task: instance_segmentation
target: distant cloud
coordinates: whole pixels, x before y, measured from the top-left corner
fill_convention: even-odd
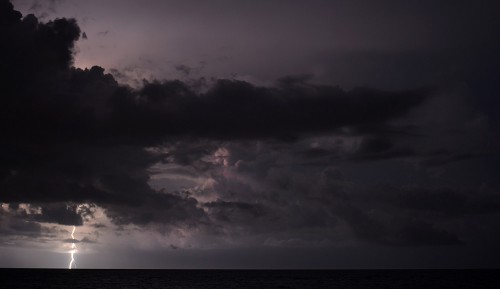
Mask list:
[[[461,236],[445,226],[445,221],[484,211],[499,212],[498,193],[495,189],[471,192],[454,188],[447,190],[378,186],[368,187],[349,179],[337,165],[397,160],[403,160],[415,166],[434,167],[486,155],[492,150],[482,142],[488,130],[483,117],[464,109],[465,98],[456,93],[451,97],[436,89],[420,88],[396,91],[387,91],[365,87],[344,90],[336,86],[313,84],[307,74],[281,78],[271,87],[260,86],[244,81],[221,79],[201,91],[185,80],[144,81],[138,89],[120,84],[99,65],[85,70],[72,67],[75,41],[86,36],[73,19],[58,19],[44,23],[31,14],[23,18],[7,1],[0,1],[0,28],[3,38],[0,47],[2,84],[0,102],[2,140],[0,147],[0,201],[14,207],[1,212],[0,220],[8,220],[8,226],[1,225],[0,235],[17,235],[27,231],[41,234],[40,223],[80,226],[94,217],[91,206],[100,206],[114,225],[158,226],[167,231],[173,227],[192,229],[211,237],[243,239],[249,242],[277,244],[329,244],[329,239],[354,237],[358,240],[393,246],[440,245],[455,245],[463,243]],[[152,188],[153,166],[173,172],[193,183],[191,187],[171,191]],[[39,212],[29,214],[15,206],[26,202],[40,208]],[[190,66],[179,65],[175,68],[186,76],[193,72]],[[369,174],[383,173],[386,165],[380,165]],[[119,78],[122,72],[114,69],[113,73]],[[88,204],[84,209],[76,204]]]

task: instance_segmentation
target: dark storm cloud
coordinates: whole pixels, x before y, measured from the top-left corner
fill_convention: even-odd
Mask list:
[[[144,132],[144,126],[153,134],[168,135],[183,135],[223,139],[258,138],[295,138],[302,134],[328,132],[347,126],[382,123],[402,115],[421,103],[430,93],[426,90],[394,92],[386,92],[367,89],[357,89],[347,92],[337,87],[312,85],[293,79],[284,79],[274,88],[258,87],[242,81],[220,80],[206,94],[198,95],[192,92],[188,86],[178,81],[159,83],[147,83],[139,93],[141,102],[123,104],[123,110],[117,112],[117,117],[123,117],[122,123],[129,121],[128,128],[132,133],[136,127],[138,131]],[[122,103],[115,103],[118,108]]]
[[[10,204],[9,209],[0,208],[0,244],[8,246],[18,244],[21,242],[26,241],[44,242],[45,240],[53,238],[57,232],[53,228],[40,225],[38,218],[42,217],[40,207],[33,205],[21,204]],[[57,219],[55,222],[59,222]]]
[[[248,219],[256,219],[264,214],[262,206],[263,205],[247,203],[239,202],[235,202],[217,201],[215,202],[210,202],[205,204],[206,207],[210,209],[215,217],[216,218],[222,221],[238,223],[241,223],[242,220],[248,221]]]
[[[220,152],[218,161],[224,164],[223,168],[212,167],[209,171],[215,182],[213,189],[219,200],[205,203],[208,215],[212,217],[214,227],[224,228],[224,234],[238,234],[237,226],[243,226],[254,236],[269,237],[267,244],[290,244],[298,242],[297,237],[306,242],[318,242],[324,238],[334,240],[348,237],[343,229],[346,225],[358,240],[392,246],[428,246],[457,245],[470,242],[470,237],[459,228],[482,215],[496,214],[500,209],[498,205],[498,191],[497,187],[463,188],[455,182],[448,187],[395,185],[391,184],[363,184],[345,175],[342,169],[326,166],[334,164],[342,166],[344,162],[352,162],[338,156],[333,162],[323,159],[323,163],[313,167],[304,165],[308,159],[317,155],[303,157],[295,153],[307,145],[299,141],[292,145],[278,143],[278,148],[272,149],[275,143],[249,142],[242,143],[232,142],[224,144],[226,152]],[[378,151],[389,146],[383,143],[371,144],[369,151]],[[370,174],[384,173],[389,167],[377,165],[378,172],[371,170]],[[195,197],[203,197],[205,192],[193,192]],[[320,141],[316,139],[309,140],[317,145]],[[397,179],[388,172],[388,178]],[[417,156],[412,156],[407,158],[413,161]],[[189,163],[182,164],[186,167],[193,166]]]
[[[425,90],[386,92],[368,89],[358,89],[347,92],[335,87],[311,85],[300,79],[289,78],[281,80],[275,88],[258,87],[242,81],[221,80],[205,93],[201,94],[195,92],[183,82],[171,81],[147,83],[138,91],[120,85],[99,67],[83,70],[71,68],[74,44],[80,35],[80,29],[73,19],[60,19],[41,24],[33,14],[22,18],[7,1],[2,1],[2,31],[4,36],[1,47],[3,84],[2,91],[2,129],[4,136],[2,143],[2,202],[57,202],[62,201],[139,204],[143,201],[152,204],[158,202],[169,207],[183,207],[184,200],[171,195],[162,195],[149,188],[147,169],[165,156],[144,151],[143,147],[157,145],[175,136],[189,136],[225,139],[275,137],[291,140],[303,134],[332,131],[345,126],[355,126],[370,123],[382,123],[403,115],[426,99],[429,93]],[[48,222],[60,217],[63,224],[80,224],[75,220],[64,221],[64,211],[53,211],[49,209],[47,213]],[[145,215],[140,222],[147,222],[155,218]]]
[[[175,66],[175,69],[180,72],[181,72],[186,75],[186,76],[190,74],[192,70],[193,69],[188,66],[184,65],[179,65]]]
[[[129,224],[144,225],[152,223],[162,223],[174,225],[184,225],[194,227],[200,222],[208,221],[204,211],[197,207],[197,203],[196,199],[181,194],[171,193],[154,192],[137,196],[137,203],[127,206],[112,205],[106,206],[108,209],[107,214],[116,224],[123,225]]]
[[[382,244],[393,245],[450,245],[463,243],[459,236],[443,224],[455,221],[464,222],[472,215],[481,215],[500,211],[498,200],[500,196],[496,190],[490,188],[472,192],[453,188],[430,189],[422,187],[407,188],[403,187],[376,186],[371,188],[359,188],[348,191],[336,200],[343,200],[342,205],[336,205],[337,214],[350,223],[355,233],[360,239]]]
[[[74,20],[60,19],[42,24],[33,14],[22,18],[7,1],[1,1],[0,31],[4,37],[0,46],[2,84],[0,102],[2,140],[0,144],[0,201],[14,206],[18,203],[29,203],[40,207],[40,212],[4,215],[9,220],[28,220],[33,227],[25,229],[36,231],[38,222],[78,225],[93,217],[92,204],[100,205],[116,225],[134,224],[141,226],[161,224],[198,229],[212,235],[245,238],[247,234],[270,244],[316,244],[354,235],[358,240],[388,245],[450,245],[463,243],[456,230],[446,228],[446,222],[480,214],[485,207],[490,214],[499,211],[497,190],[475,193],[455,189],[435,190],[424,188],[379,187],[371,188],[351,182],[333,163],[364,163],[368,161],[405,160],[424,166],[438,166],[487,154],[489,150],[477,150],[483,142],[484,122],[479,115],[460,113],[464,103],[440,102],[441,94],[429,89],[386,91],[368,88],[345,90],[334,86],[313,84],[308,74],[282,78],[271,88],[235,80],[218,80],[208,87],[206,81],[146,81],[137,89],[122,85],[98,66],[83,70],[72,67],[75,40],[79,39],[80,29]],[[215,183],[211,186],[176,191],[156,190],[150,186],[151,174],[166,172],[190,178],[207,177]],[[180,65],[175,68],[188,76],[197,70],[186,65]],[[444,118],[426,120],[426,111]],[[170,167],[156,171],[153,167],[158,164]],[[89,203],[88,207],[75,207],[75,203]],[[15,227],[2,232],[24,231]],[[452,120],[445,116],[458,111]]]
[[[83,224],[82,216],[77,212],[76,206],[68,206],[65,204],[44,204],[41,208],[41,214],[36,214],[34,218],[37,222],[58,223],[64,225],[72,225],[79,226]]]
[[[17,138],[39,138],[90,141],[112,141],[126,142],[137,141],[146,144],[155,144],[172,135],[194,135],[198,137],[234,138],[265,137],[292,137],[297,134],[335,130],[343,126],[381,123],[402,115],[422,102],[430,93],[425,90],[386,92],[368,89],[358,89],[346,92],[337,87],[310,85],[301,79],[289,78],[281,80],[276,88],[258,87],[242,81],[220,80],[205,94],[195,93],[188,85],[179,81],[171,81],[147,83],[138,91],[119,86],[110,75],[104,74],[101,68],[95,67],[87,71],[70,69],[74,43],[81,33],[74,20],[61,19],[45,24],[39,23],[34,16],[29,16],[20,21],[12,21],[2,49],[5,60],[4,70],[7,80],[4,117],[9,123],[5,130]]]
[[[399,188],[402,192],[389,194],[389,188],[383,187],[371,188],[345,180],[341,172],[332,168],[325,169],[320,175],[296,172],[292,169],[274,168],[260,176],[263,191],[252,189],[251,172],[239,176],[243,181],[221,176],[216,189],[226,199],[245,200],[249,203],[235,202],[219,202],[206,204],[211,214],[222,223],[244,224],[255,234],[264,234],[272,232],[285,240],[294,236],[308,236],[311,230],[322,230],[321,236],[331,238],[329,230],[339,230],[343,223],[349,226],[358,240],[386,245],[408,246],[423,245],[450,245],[463,243],[457,235],[443,228],[443,221],[463,218],[470,214],[476,214],[481,212],[463,210],[467,207],[483,206],[498,194],[493,193],[489,200],[481,204],[475,204],[481,197],[450,190],[447,197],[437,192],[422,193],[414,192],[413,199],[407,196],[403,188]],[[251,203],[251,199],[257,199],[259,203]],[[498,207],[491,206],[493,211],[498,211]],[[336,233],[337,237],[346,233]],[[394,187],[391,191],[398,191]]]
[[[386,245],[406,246],[425,245],[457,245],[462,243],[456,234],[450,232],[440,228],[436,228],[434,224],[426,222],[414,217],[409,217],[405,214],[395,212],[391,212],[391,217],[387,220],[381,220],[376,217],[368,215],[364,211],[357,207],[346,206],[338,208],[341,218],[344,218],[351,226],[355,234],[360,240]]]
[[[366,194],[360,198],[393,205],[401,208],[416,211],[424,211],[428,214],[434,214],[443,217],[452,217],[463,216],[471,214],[482,214],[499,211],[500,209],[500,194],[496,188],[485,186],[473,190],[469,189],[460,189],[447,187],[435,188],[427,188],[419,186],[407,187],[400,188],[388,186],[382,186],[374,188],[379,193]]]

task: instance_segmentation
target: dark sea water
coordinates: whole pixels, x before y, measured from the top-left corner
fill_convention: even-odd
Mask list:
[[[500,288],[500,270],[66,270],[44,269],[0,269],[0,288],[4,289],[55,288],[95,288],[99,289],[116,288],[170,288],[174,289],[223,288],[312,288],[316,289],[327,288],[337,289],[368,288],[466,288],[474,289],[489,288]]]

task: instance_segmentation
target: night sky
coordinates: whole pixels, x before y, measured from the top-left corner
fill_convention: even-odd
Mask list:
[[[73,268],[500,268],[500,16],[500,1],[303,1],[87,0],[0,0],[0,267],[67,268],[75,246]]]

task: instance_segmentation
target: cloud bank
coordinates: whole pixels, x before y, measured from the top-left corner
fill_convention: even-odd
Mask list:
[[[33,15],[21,16],[7,0],[0,2],[0,32],[3,37],[0,48],[2,84],[1,88],[0,200],[4,205],[0,215],[2,237],[45,235],[40,223],[80,226],[94,217],[94,206],[100,207],[116,227],[131,225],[167,232],[194,232],[199,243],[228,245],[238,243],[271,246],[325,246],[354,240],[392,246],[455,245],[465,242],[460,236],[468,216],[499,212],[500,204],[498,189],[487,186],[470,189],[445,183],[435,186],[363,182],[345,174],[343,167],[380,163],[372,173],[381,177],[383,171],[391,169],[390,162],[402,162],[439,176],[444,165],[490,154],[492,145],[482,142],[490,137],[485,117],[467,105],[467,96],[460,89],[452,91],[434,88],[420,88],[402,91],[386,91],[363,87],[347,90],[335,86],[312,84],[308,76],[288,76],[277,81],[274,86],[265,87],[242,81],[221,79],[201,90],[190,83],[177,80],[145,81],[141,87],[133,88],[119,83],[99,66],[83,70],[72,67],[75,43],[81,36],[80,28],[73,19],[58,19],[43,23]]]

